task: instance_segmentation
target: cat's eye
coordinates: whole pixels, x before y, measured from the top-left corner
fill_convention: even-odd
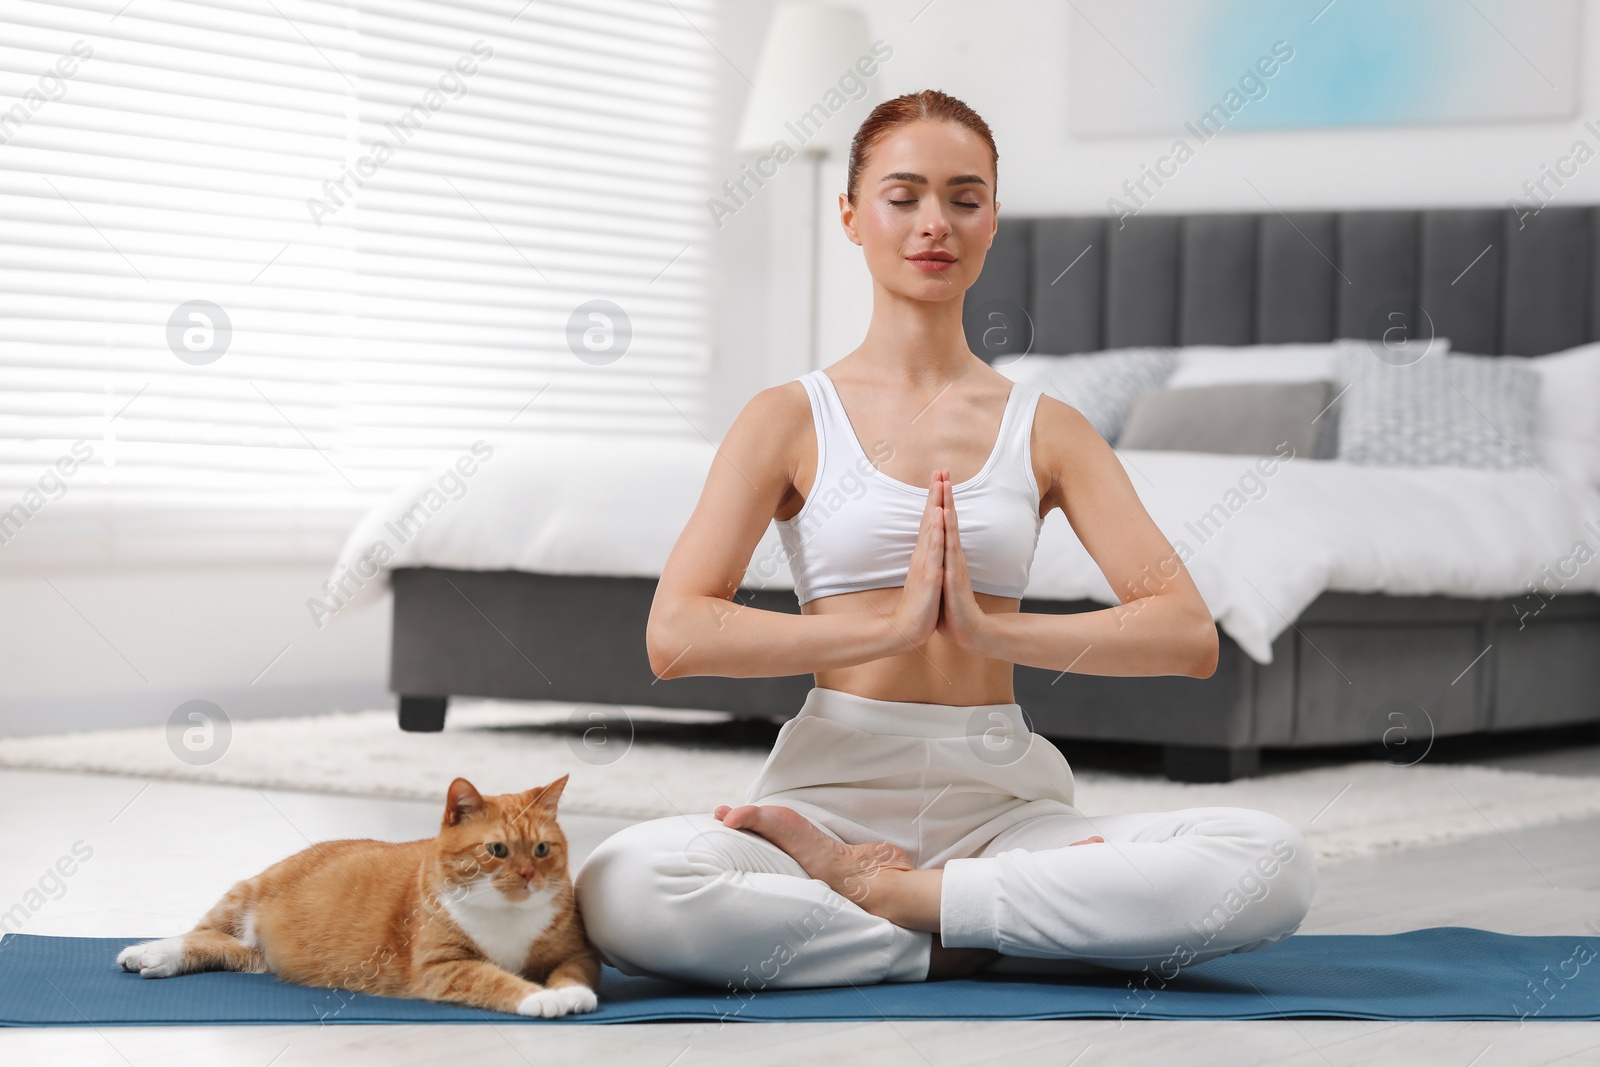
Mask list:
[[[497,858],[505,858],[510,853],[508,848],[503,842],[494,842],[486,846],[491,855]]]
[[[548,842],[541,841],[537,843],[533,851],[534,856],[541,857],[547,855],[550,849]]]

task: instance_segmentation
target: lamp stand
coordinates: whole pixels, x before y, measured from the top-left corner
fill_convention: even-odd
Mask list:
[[[822,367],[820,347],[820,252],[821,248],[820,227],[822,216],[820,209],[820,173],[823,157],[820,153],[808,153],[811,165],[811,183],[809,221],[811,230],[809,277],[807,339],[806,356],[809,369],[813,370]]]

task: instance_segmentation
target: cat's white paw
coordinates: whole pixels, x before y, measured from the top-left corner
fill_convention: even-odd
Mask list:
[[[182,973],[182,964],[184,956],[184,946],[182,937],[171,937],[129,946],[119,953],[117,961],[125,970],[139,973],[142,977],[151,978],[169,977]]]
[[[552,1018],[571,1013],[583,1013],[595,1010],[597,1003],[597,997],[593,990],[581,985],[573,985],[550,989],[544,989],[526,996],[517,1009],[519,1014],[536,1017]]]

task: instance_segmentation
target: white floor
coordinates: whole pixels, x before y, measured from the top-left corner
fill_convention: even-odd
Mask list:
[[[760,1063],[900,1064],[1240,1064],[1331,1065],[1388,1063],[1469,1065],[1600,1064],[1600,1023],[1401,1023],[1295,1020],[1225,1023],[1086,1021],[1012,1023],[640,1024],[602,1026],[400,1026],[0,1029],[0,1064],[251,1064],[259,1067],[358,1061],[394,1064],[536,1064],[582,1062],[666,1065]],[[24,932],[94,936],[160,935],[183,930],[235,880],[317,839],[358,836],[404,839],[434,834],[439,814],[434,804],[36,772],[0,772],[0,908],[21,900],[74,846],[92,853],[22,928]],[[1426,926],[1467,925],[1522,934],[1600,933],[1600,820],[1583,820],[1325,868],[1319,897],[1303,933],[1384,933]],[[628,820],[570,815],[562,820],[578,858]],[[1600,774],[1600,749],[1517,757],[1555,773]]]

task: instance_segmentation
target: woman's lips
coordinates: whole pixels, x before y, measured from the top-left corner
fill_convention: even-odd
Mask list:
[[[935,259],[909,259],[908,262],[915,268],[927,272],[940,272],[950,269],[955,265],[955,261]]]

